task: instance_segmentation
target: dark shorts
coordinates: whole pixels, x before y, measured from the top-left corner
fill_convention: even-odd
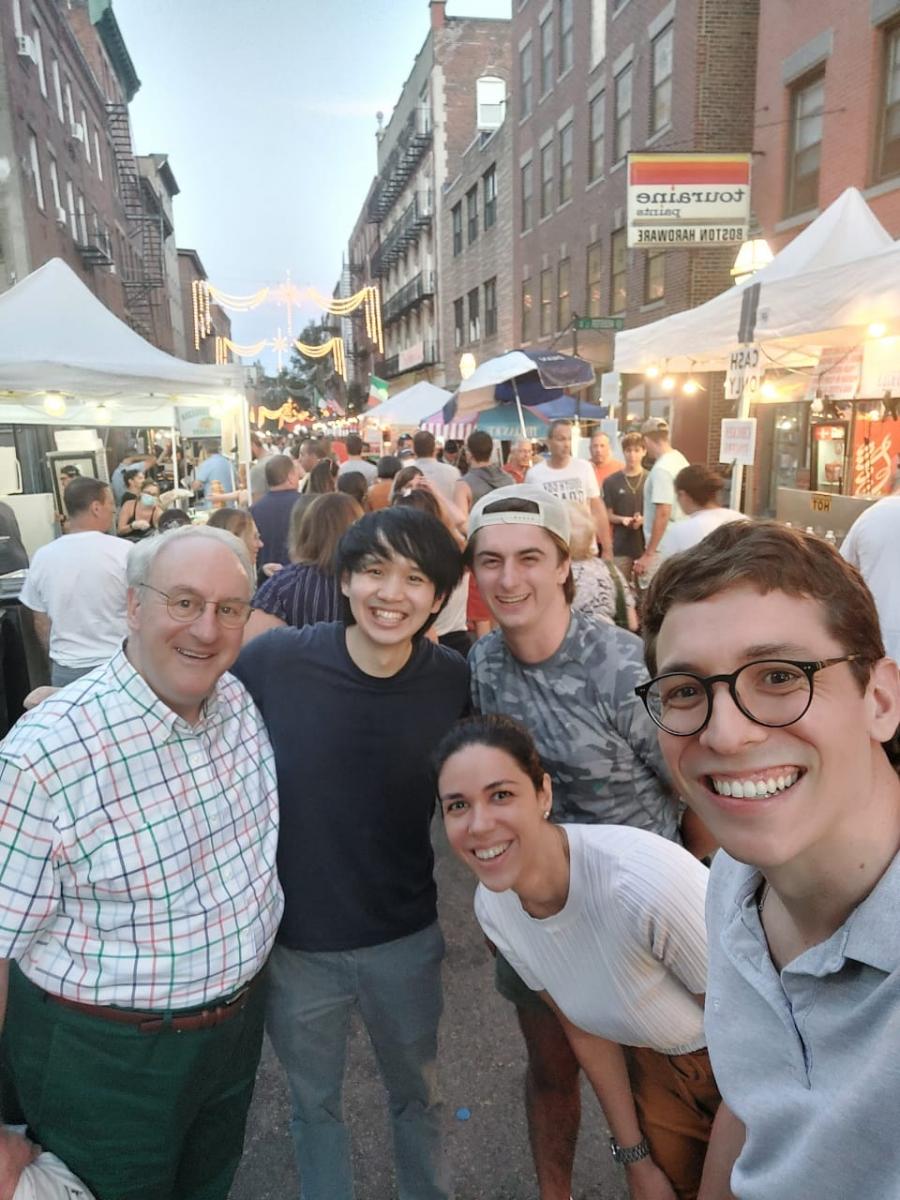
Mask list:
[[[538,991],[531,990],[498,950],[495,957],[495,986],[500,995],[521,1009],[536,1011],[547,1011],[548,1007]]]

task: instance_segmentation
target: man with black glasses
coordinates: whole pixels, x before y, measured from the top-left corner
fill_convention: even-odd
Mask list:
[[[710,967],[705,1026],[715,1075],[722,1094],[699,1200],[757,1200],[806,1196],[822,1200],[895,1197],[900,1176],[900,1143],[895,1135],[900,1079],[895,1065],[897,1014],[900,1009],[900,941],[895,930],[900,897],[900,782],[883,749],[900,721],[900,681],[896,664],[885,655],[874,602],[860,576],[826,541],[771,523],[739,522],[716,529],[697,547],[664,563],[649,588],[645,610],[646,657],[653,679],[636,689],[660,731],[660,744],[679,792],[724,848],[714,859],[707,901]]]

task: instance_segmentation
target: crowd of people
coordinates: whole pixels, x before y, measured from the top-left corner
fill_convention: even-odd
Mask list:
[[[512,1005],[524,1044],[526,1116],[540,1200],[568,1200],[581,1115],[581,1073],[598,1098],[631,1200],[896,1197],[900,1155],[887,1132],[900,1091],[892,1054],[899,977],[893,920],[900,891],[900,781],[886,750],[900,723],[900,675],[885,651],[875,601],[850,557],[866,558],[868,525],[842,556],[825,540],[720,506],[721,478],[673,449],[665,422],[654,419],[621,440],[621,461],[605,432],[592,436],[589,460],[574,456],[569,422],[549,427],[546,459],[521,440],[501,466],[486,433],[439,453],[433,435],[421,430],[373,463],[355,434],[337,455],[313,438],[275,453],[256,437],[247,508],[218,503],[202,523],[173,527],[129,465],[118,509],[105,483],[80,477],[67,486],[68,534],[36,554],[22,595],[50,657],[54,690],[16,724],[0,747],[0,950],[7,995],[0,1061],[3,1113],[72,1169],[98,1200],[225,1200],[237,1164],[265,1026],[290,1085],[293,1140],[304,1200],[352,1200],[355,1190],[341,1096],[350,1014],[360,1013],[386,1089],[399,1200],[450,1200],[437,1067],[444,944],[437,916],[431,819],[440,810],[448,845],[476,882],[473,914],[491,950],[497,991]],[[34,1167],[31,1140],[8,1133],[0,1143],[0,1183]],[[208,468],[218,500],[240,489]]]

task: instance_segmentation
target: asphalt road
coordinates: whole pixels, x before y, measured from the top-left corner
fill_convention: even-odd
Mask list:
[[[438,817],[434,828],[441,922],[447,944],[444,972],[445,1008],[441,1032],[440,1063],[449,1156],[454,1175],[457,1200],[538,1200],[528,1144],[522,1097],[524,1050],[512,1007],[494,991],[492,963],[472,912],[473,876],[448,851]],[[272,1051],[266,1043],[247,1131],[244,1156],[229,1200],[297,1200],[299,1188],[288,1129],[289,1105],[283,1073]],[[357,1200],[392,1200],[395,1196],[390,1137],[383,1090],[363,1027],[354,1022],[345,1087],[345,1115],[352,1131]],[[606,1128],[593,1094],[586,1087],[574,1187],[574,1200],[623,1200],[626,1196],[621,1170],[609,1158]]]

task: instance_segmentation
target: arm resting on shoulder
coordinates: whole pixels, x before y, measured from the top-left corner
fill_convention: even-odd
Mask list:
[[[731,1172],[745,1141],[745,1129],[742,1123],[723,1102],[719,1106],[713,1125],[706,1156],[698,1200],[734,1200],[730,1187]]]
[[[245,645],[256,637],[273,629],[286,628],[286,622],[280,618],[261,609],[253,609],[244,628],[243,643]]]

